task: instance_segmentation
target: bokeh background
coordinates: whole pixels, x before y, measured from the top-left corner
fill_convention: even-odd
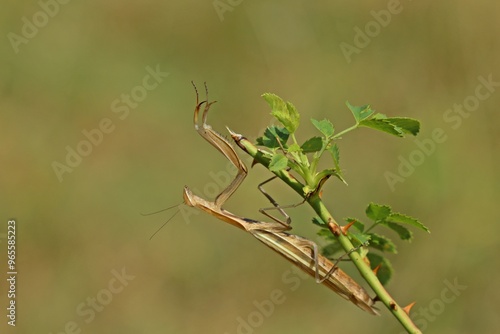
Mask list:
[[[402,1],[385,26],[375,23],[374,13],[392,8],[394,1],[321,2],[295,1],[167,1],[46,2],[6,0],[1,11],[0,95],[1,283],[2,332],[31,333],[165,333],[399,333],[404,330],[384,308],[381,317],[371,317],[308,278],[295,289],[281,277],[289,272],[291,265],[246,234],[207,215],[184,209],[150,241],[150,237],[168,218],[172,211],[144,217],[139,214],[181,203],[184,184],[208,194],[227,168],[227,162],[193,130],[192,114],[196,96],[189,81],[208,82],[211,97],[219,101],[212,109],[209,124],[224,134],[226,125],[254,140],[272,120],[261,93],[273,92],[294,103],[302,115],[301,139],[315,134],[308,118],[330,118],[339,130],[352,125],[352,117],[343,103],[368,104],[389,116],[407,116],[421,119],[422,127],[417,140],[426,141],[440,127],[446,136],[413,172],[391,189],[384,173],[397,173],[400,157],[406,159],[419,148],[413,138],[400,139],[364,128],[344,137],[341,143],[342,164],[349,187],[333,181],[325,189],[324,197],[335,217],[364,217],[364,208],[371,201],[390,205],[396,210],[417,217],[433,231],[430,235],[416,230],[412,244],[398,242],[400,253],[391,258],[397,273],[387,288],[402,305],[415,300],[414,318],[426,333],[497,333],[500,324],[498,283],[499,187],[498,84],[455,129],[443,117],[450,107],[472,101],[482,77],[500,83],[498,2],[489,1]],[[6,222],[13,217],[17,222],[18,271],[17,292],[17,327],[6,326]],[[226,207],[241,215],[262,219],[257,209],[268,205],[255,186],[271,174],[257,165]],[[58,178],[53,163],[66,164],[67,147],[74,150],[85,137],[82,132],[98,128],[104,118],[113,127],[79,164]],[[126,114],[119,98],[142,85],[150,67],[169,74]],[[290,211],[297,233],[318,241],[310,209],[304,206]],[[341,43],[355,46],[356,28],[365,30],[367,23],[373,37],[348,58],[342,53]],[[282,290],[284,301],[259,319],[256,304],[269,299],[274,290]],[[267,187],[281,204],[297,202],[298,196],[278,182]],[[112,278],[122,270],[129,276],[122,282]],[[462,287],[454,293],[444,289],[455,282]],[[251,328],[241,328],[241,319],[256,324]],[[23,26],[35,19],[38,31]],[[348,264],[345,270],[359,277]]]

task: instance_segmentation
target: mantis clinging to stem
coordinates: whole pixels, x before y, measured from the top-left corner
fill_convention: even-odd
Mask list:
[[[316,279],[316,282],[324,284],[336,293],[362,309],[372,314],[379,314],[374,306],[374,301],[358,283],[328,259],[319,254],[317,245],[311,240],[285,232],[291,229],[289,218],[273,199],[264,193],[275,207],[287,218],[286,223],[268,215],[275,221],[266,222],[240,217],[221,208],[229,197],[235,192],[246,176],[248,171],[245,165],[238,156],[228,141],[222,136],[213,130],[207,123],[207,118],[210,107],[216,101],[208,102],[208,90],[206,89],[207,100],[200,102],[196,91],[197,100],[194,112],[194,125],[199,134],[227,158],[238,170],[236,177],[216,198],[212,203],[194,194],[188,187],[184,187],[184,202],[189,206],[198,208],[223,221],[246,231],[270,248]],[[201,125],[198,124],[200,111],[204,104]]]

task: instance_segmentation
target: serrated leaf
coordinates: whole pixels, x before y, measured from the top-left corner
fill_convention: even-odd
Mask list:
[[[413,237],[413,233],[410,230],[403,226],[399,224],[392,222],[384,222],[382,225],[386,226],[397,233],[402,240],[406,240],[410,242]]]
[[[392,212],[390,207],[389,206],[376,204],[372,202],[368,206],[365,211],[368,218],[369,218],[375,221],[378,221],[386,219]]]
[[[366,119],[359,122],[359,126],[362,126],[367,127],[381,131],[387,133],[397,136],[402,137],[404,136],[404,132],[402,129],[388,121],[388,119],[379,119],[374,118],[370,119]]]
[[[271,114],[281,123],[282,123],[289,133],[294,133],[299,125],[300,116],[298,112],[294,106],[290,102],[286,102],[278,96],[274,94],[270,93],[266,93],[261,96],[264,98],[271,108]]]
[[[340,155],[338,145],[335,143],[328,148],[328,150],[331,154],[334,162],[335,169],[340,173],[340,164],[339,166],[340,160]]]
[[[343,219],[348,223],[354,222],[355,223],[351,226],[355,228],[360,232],[363,232],[365,227],[364,223],[355,218],[348,217],[348,218]]]
[[[270,106],[272,111],[279,110],[285,110],[286,108],[286,102],[281,98],[275,94],[271,93],[263,93],[262,96]]]
[[[367,234],[359,233],[349,233],[349,236],[352,240],[356,241],[356,246],[359,245],[365,244],[365,243],[370,241],[371,239],[371,235]]]
[[[377,249],[381,251],[388,252],[396,254],[397,252],[396,246],[389,238],[373,233],[369,233],[370,239],[370,247],[373,248]]]
[[[294,133],[298,127],[299,126],[300,116],[296,108],[292,103],[287,101],[286,104],[288,112],[289,117],[288,115],[287,119],[290,123],[288,126],[283,123],[288,130],[289,128],[290,133]]]
[[[271,149],[277,148],[281,147],[277,139],[278,137],[281,143],[281,146],[286,147],[286,143],[289,137],[289,133],[286,129],[281,127],[277,127],[273,125],[267,128],[266,129],[262,137],[257,138],[256,143],[258,145],[267,147]]]
[[[331,137],[334,133],[334,127],[332,123],[328,120],[324,119],[320,121],[313,119],[311,119],[312,124],[326,137]]]
[[[430,230],[418,220],[412,217],[399,213],[392,213],[387,219],[388,221],[396,223],[407,224],[414,226],[429,233],[430,233]]]
[[[288,158],[281,154],[277,154],[272,157],[270,162],[269,165],[269,170],[273,172],[274,172],[286,169],[288,164]]]
[[[346,104],[352,113],[356,121],[356,123],[358,123],[372,115],[374,111],[370,107],[370,105],[356,106],[351,105],[347,100]]]
[[[360,122],[358,125],[372,128],[381,131],[394,135],[401,137],[404,137],[404,134],[410,134],[414,136],[418,134],[420,127],[420,123],[416,120],[411,118],[399,117],[388,117],[383,114],[377,113],[370,119],[366,119]]]
[[[418,120],[410,118],[404,117],[391,117],[386,119],[392,124],[400,128],[403,132],[414,135],[415,136],[419,133],[420,127],[420,123]]]
[[[320,137],[312,137],[302,144],[301,148],[304,153],[311,153],[315,152],[320,151],[323,145],[323,139]]]
[[[369,252],[366,257],[369,259],[371,269],[375,269],[380,263],[380,267],[377,272],[377,276],[382,285],[386,285],[390,280],[392,276],[394,271],[390,261],[386,258],[378,254]]]

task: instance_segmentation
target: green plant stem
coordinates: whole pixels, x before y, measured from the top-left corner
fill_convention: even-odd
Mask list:
[[[331,143],[333,140],[333,138],[328,138],[330,137],[324,139],[329,141],[328,142],[328,143],[323,145],[320,151],[316,152],[314,156],[314,158],[311,164],[311,168],[310,169],[313,174],[317,174],[316,173],[317,166],[321,157],[328,146],[329,145],[331,145]]]
[[[355,130],[358,126],[358,124],[356,124],[336,134],[332,137],[332,139],[336,139],[341,137],[343,135],[353,130]]]
[[[370,231],[379,224],[375,222],[376,223],[374,223],[368,228],[364,231],[364,233],[368,233]]]
[[[319,193],[314,193],[310,196],[304,192],[304,185],[286,170],[273,172],[307,201],[324,222],[328,222],[331,232],[337,237],[345,252],[348,253],[352,261],[362,276],[367,282],[376,294],[378,299],[383,303],[409,333],[421,334],[421,332],[415,325],[403,309],[399,306],[382,285],[373,271],[363,260],[358,252],[352,251],[354,247],[348,237],[341,232],[340,226],[333,218],[322,201]],[[268,169],[270,160],[248,140],[243,137],[241,138],[235,138],[236,143],[259,163]]]

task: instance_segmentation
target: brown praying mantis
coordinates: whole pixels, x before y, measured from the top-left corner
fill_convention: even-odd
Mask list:
[[[266,222],[240,217],[222,208],[224,204],[242,183],[248,172],[247,168],[238,156],[229,142],[222,136],[213,130],[207,123],[208,112],[211,105],[217,101],[208,102],[208,90],[206,89],[207,100],[200,103],[197,90],[195,86],[197,100],[194,112],[194,126],[198,133],[228,159],[237,169],[237,174],[233,181],[219,194],[213,202],[204,199],[194,194],[188,187],[184,187],[184,202],[189,206],[198,208],[223,221],[250,233],[254,237],[267,246],[316,279],[316,282],[324,284],[336,293],[371,314],[378,315],[377,310],[374,306],[374,301],[358,283],[328,259],[319,254],[317,245],[311,240],[286,232],[291,229],[291,219],[268,194],[263,191],[261,186],[274,178],[272,178],[260,184],[259,188],[279,212],[286,217],[285,223],[265,213],[274,222]],[[198,124],[200,111],[204,104],[201,126]]]

